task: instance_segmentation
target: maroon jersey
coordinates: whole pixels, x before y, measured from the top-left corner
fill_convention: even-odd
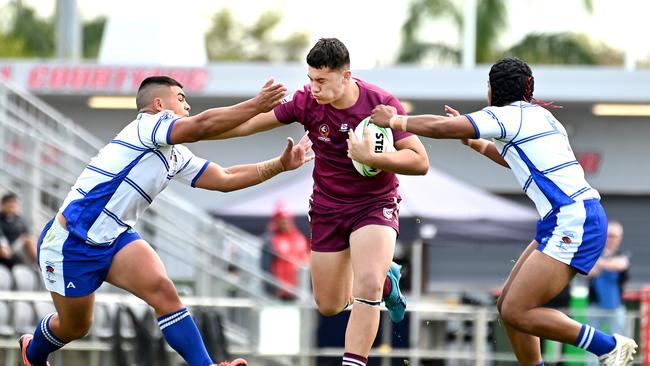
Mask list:
[[[354,105],[346,109],[337,109],[329,105],[318,104],[312,97],[309,85],[305,85],[302,90],[297,91],[274,109],[275,116],[282,123],[291,123],[297,121],[303,125],[313,143],[312,148],[315,154],[315,163],[313,173],[314,185],[312,199],[313,206],[323,208],[343,209],[345,206],[366,203],[370,200],[383,200],[397,197],[398,179],[394,173],[383,171],[373,177],[362,177],[354,168],[351,160],[347,155],[347,147],[348,131],[353,131],[360,121],[369,116],[376,105],[382,104],[395,106],[399,114],[407,114],[397,98],[377,86],[354,78],[359,88],[359,97]],[[393,131],[395,141],[411,136],[409,132]]]

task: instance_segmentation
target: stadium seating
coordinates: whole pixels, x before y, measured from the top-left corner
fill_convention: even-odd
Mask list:
[[[5,291],[13,289],[13,276],[10,270],[6,267],[2,265],[0,265],[0,291]]]

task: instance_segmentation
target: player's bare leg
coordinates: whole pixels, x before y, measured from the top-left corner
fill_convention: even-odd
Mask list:
[[[119,251],[114,257],[106,281],[130,292],[147,302],[153,308],[158,319],[158,323],[168,344],[180,354],[190,366],[203,366],[213,364],[199,332],[188,310],[184,307],[172,282],[167,275],[165,268],[159,257],[147,242],[143,240],[135,240]]]
[[[110,267],[106,281],[129,292],[142,299],[154,309],[156,316],[161,316],[184,308],[174,285],[167,275],[165,268],[159,257],[147,242],[143,240],[137,240],[127,245],[116,254]]]
[[[517,331],[569,344],[573,344],[579,336],[582,325],[561,312],[553,309],[541,307],[562,291],[576,273],[575,269],[534,249],[528,256],[511,282],[508,290],[501,303],[500,311],[503,321]]]
[[[505,329],[513,350],[520,365],[526,366],[529,365],[538,365],[543,361],[542,357],[539,337],[518,331],[502,320],[501,324]],[[532,252],[536,250],[538,243],[533,240],[526,248],[517,260],[509,276],[504,285],[500,296],[497,302],[497,309],[501,310],[503,300],[508,292],[510,285],[518,273],[520,269]]]
[[[366,358],[376,337],[380,319],[380,308],[378,304],[382,298],[382,293],[387,274],[393,257],[397,232],[392,227],[377,225],[367,225],[353,232],[350,237],[352,266],[354,275],[353,284],[353,295],[356,300],[353,305],[346,331],[345,344],[345,352],[361,356]],[[366,300],[377,303],[377,305],[369,305],[358,300]]]
[[[92,324],[94,311],[95,296],[94,293],[83,297],[66,297],[54,292],[50,292],[57,312],[50,319],[49,326],[54,334],[60,339],[66,343],[84,337],[88,332]]]
[[[344,310],[352,302],[352,269],[350,257],[350,249],[338,252],[311,252],[310,262],[310,266],[314,298],[320,313],[325,316],[332,316],[337,314]]]
[[[94,306],[94,294],[78,297],[65,297],[54,292],[50,292],[57,312],[46,316],[39,322],[33,334],[25,334],[20,337],[19,344],[21,357],[24,365],[28,366],[35,365],[50,365],[47,361],[48,356],[71,341],[84,337],[87,333],[92,323]]]

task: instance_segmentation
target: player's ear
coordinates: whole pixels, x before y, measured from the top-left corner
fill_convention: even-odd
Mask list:
[[[164,109],[161,98],[154,98],[152,101],[152,108],[155,112],[159,112],[163,110]]]
[[[346,81],[350,80],[351,78],[351,70],[347,69],[343,71],[343,76]]]

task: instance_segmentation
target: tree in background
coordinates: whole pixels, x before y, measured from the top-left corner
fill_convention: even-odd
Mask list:
[[[106,17],[101,16],[89,21],[83,23],[82,27],[83,41],[82,50],[84,59],[94,59],[98,58],[106,22]]]
[[[539,33],[526,35],[520,42],[505,50],[501,49],[497,46],[499,38],[507,28],[508,10],[506,0],[477,0],[476,48],[476,63],[491,63],[503,56],[515,56],[523,59],[530,63],[553,64],[594,64],[621,65],[623,61],[623,54],[599,42],[594,42],[585,35],[568,32],[556,33]],[[460,63],[462,49],[460,47],[440,42],[424,42],[419,39],[418,35],[426,25],[427,20],[445,18],[450,19],[458,34],[462,34],[463,24],[463,13],[458,3],[452,0],[412,0],[409,6],[407,17],[402,30],[402,43],[398,59],[402,63],[415,63],[430,59],[440,62]],[[593,0],[583,0],[583,5],[589,13],[593,12]]]
[[[51,58],[55,56],[55,32],[54,19],[51,17],[43,19],[38,17],[34,9],[24,5],[18,0],[13,0],[4,6],[0,11],[0,57],[10,58]],[[82,26],[83,38],[83,58],[97,58],[101,42],[106,19],[101,17],[88,22],[84,22]]]
[[[14,0],[3,7],[0,32],[0,57],[41,58],[53,57],[55,49],[54,25],[51,19],[42,19],[37,16],[34,9],[22,5],[20,1]]]
[[[297,61],[301,59],[309,41],[309,34],[302,32],[294,32],[284,39],[277,40],[272,37],[272,33],[281,20],[281,16],[278,12],[269,11],[262,13],[252,26],[246,26],[236,21],[229,9],[223,9],[215,14],[212,19],[212,24],[206,34],[206,44],[209,61]]]

